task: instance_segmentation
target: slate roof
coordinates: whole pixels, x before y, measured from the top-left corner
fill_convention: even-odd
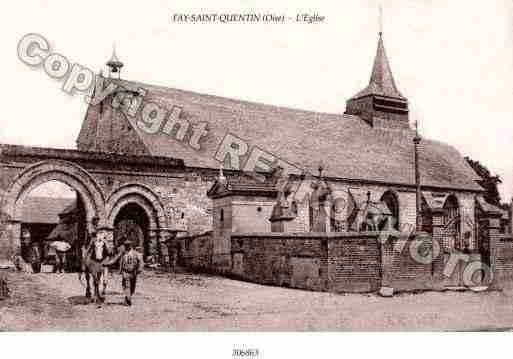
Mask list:
[[[161,131],[150,135],[135,124],[140,118],[140,111],[135,118],[126,117],[152,155],[178,158],[182,158],[188,167],[218,168],[219,164],[214,157],[227,132],[246,141],[250,147],[256,146],[290,163],[316,173],[320,160],[326,164],[325,176],[334,178],[375,181],[387,183],[414,185],[413,131],[374,128],[355,115],[320,113],[261,104],[122,80],[113,80],[124,87],[129,89],[144,88],[147,92],[144,101],[156,103],[169,111],[175,106],[182,107],[182,115],[192,124],[207,121],[209,133],[201,143],[201,151],[196,151],[187,144],[188,136],[181,142]],[[480,179],[454,147],[434,140],[423,139],[419,149],[421,184],[425,186],[481,191],[483,189],[474,181]],[[243,164],[246,156],[241,158]]]
[[[225,135],[229,133],[245,141],[251,149],[255,146],[297,167],[316,173],[319,162],[326,164],[324,175],[329,178],[408,185],[415,185],[413,138],[416,134],[409,129],[374,128],[357,115],[321,113],[261,104],[128,81],[110,79],[131,93],[137,93],[140,88],[146,90],[143,105],[152,102],[167,110],[169,114],[174,107],[181,108],[181,118],[192,123],[208,122],[208,134],[201,143],[201,150],[197,151],[188,145],[191,129],[182,142],[175,139],[173,131],[170,136],[161,130],[151,134],[144,131],[136,124],[140,119],[141,110],[136,117],[125,116],[151,155],[180,158],[190,167],[219,168],[219,163],[214,157]],[[437,141],[422,139],[419,151],[419,161],[421,185],[448,189],[483,190],[475,181],[480,179],[455,148]],[[381,34],[369,85],[353,98],[370,95],[383,96],[400,101],[407,101],[396,87],[385,50]],[[242,164],[249,157],[250,151],[241,159]]]
[[[250,176],[245,174],[242,174],[237,176],[221,177],[218,176],[215,182],[206,194],[211,198],[235,194],[239,194],[243,195],[247,194],[258,195],[269,197],[274,197],[277,195],[278,191],[275,185],[275,181],[270,178],[261,177],[259,178]]]
[[[63,212],[64,209],[73,204],[75,200],[71,198],[62,198],[40,197],[27,197],[24,202],[22,222],[27,223],[54,224],[59,223],[59,214]]]
[[[485,212],[496,213],[500,213],[504,218],[508,218],[508,212],[498,207],[487,202],[486,201],[483,196],[477,196],[476,198],[477,202],[481,209]]]

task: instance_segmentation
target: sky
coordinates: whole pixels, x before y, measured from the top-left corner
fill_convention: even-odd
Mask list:
[[[5,143],[73,149],[87,107],[82,94],[68,95],[61,90],[62,82],[51,78],[40,68],[28,67],[17,58],[16,51],[18,42],[27,33],[41,33],[49,42],[52,50],[96,72],[104,68],[115,41],[118,55],[124,63],[122,78],[221,96],[321,112],[343,113],[347,99],[365,87],[368,82],[377,44],[379,3],[383,8],[383,28],[385,45],[398,88],[410,101],[410,119],[419,121],[422,136],[449,143],[463,154],[481,162],[504,180],[499,189],[504,201],[513,196],[513,5],[511,1],[472,2],[375,0],[345,1],[275,1],[259,0],[223,1],[147,1],[142,2],[102,1],[73,2],[65,1],[19,1],[2,5],[0,39],[4,49],[0,58],[0,72],[3,83],[0,89],[4,110],[0,120],[0,142]],[[276,13],[294,17],[302,12],[326,17],[323,22],[314,24],[287,22],[283,24],[181,24],[170,21],[174,13]]]

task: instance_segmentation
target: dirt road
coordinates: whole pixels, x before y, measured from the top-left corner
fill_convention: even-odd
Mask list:
[[[391,298],[382,298],[372,294],[342,294],[321,293],[258,285],[217,277],[193,274],[179,274],[175,275],[148,273],[141,275],[133,307],[122,306],[123,299],[119,275],[115,274],[109,283],[107,299],[101,308],[82,304],[84,291],[75,274],[59,274],[45,273],[37,274],[8,272],[7,277],[12,297],[0,302],[0,330],[74,330],[78,331],[101,330],[133,331],[154,330],[179,331],[202,331],[209,330],[226,331],[243,330],[247,331],[290,330],[298,331],[313,330],[479,330],[506,329],[513,327],[513,291],[476,293],[470,292],[431,292],[416,294],[401,294]]]

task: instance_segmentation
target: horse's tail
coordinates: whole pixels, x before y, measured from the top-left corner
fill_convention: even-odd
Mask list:
[[[86,287],[82,279],[82,273],[86,271],[85,260],[86,262],[85,249],[83,246],[80,249],[80,263],[78,271],[78,279],[80,283],[84,289]]]

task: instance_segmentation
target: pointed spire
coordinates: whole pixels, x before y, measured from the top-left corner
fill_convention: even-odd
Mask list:
[[[403,129],[410,129],[409,119],[408,101],[397,88],[386,53],[383,38],[383,21],[382,8],[380,5],[379,10],[379,27],[378,44],[371,75],[369,83],[367,87],[348,100],[346,104],[346,114],[358,116],[373,127]]]
[[[377,50],[374,62],[371,76],[369,84],[365,89],[361,91],[355,96],[352,98],[358,98],[369,95],[377,95],[406,100],[397,88],[395,82],[386,53],[384,45],[382,32],[380,30]]]
[[[112,73],[118,73],[118,78],[120,74],[120,70],[124,65],[118,58],[116,54],[116,48],[114,43],[113,45],[113,50],[112,55],[110,59],[107,63],[107,65],[109,68],[109,72]]]

